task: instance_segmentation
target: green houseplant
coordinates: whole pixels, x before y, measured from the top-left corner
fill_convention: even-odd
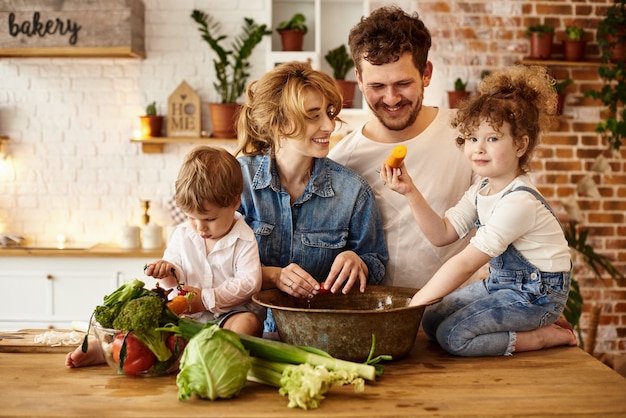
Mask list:
[[[154,101],[147,105],[146,110],[146,114],[140,117],[141,127],[141,138],[160,137],[162,132],[163,122],[163,116],[157,114],[156,102]]]
[[[563,111],[564,104],[566,97],[565,89],[571,84],[573,83],[573,79],[569,78],[559,81],[554,84],[554,88],[558,96],[557,101],[557,105],[556,114],[561,115]]]
[[[460,78],[456,78],[454,82],[454,87],[452,91],[447,92],[448,96],[449,106],[451,108],[457,108],[460,102],[466,99],[470,96],[470,92],[467,91],[468,81],[464,81],[464,80]]]
[[[607,108],[603,120],[599,122],[596,128],[596,132],[605,137],[611,149],[619,150],[626,135],[626,77],[626,59],[625,55],[626,33],[626,0],[614,0],[614,4],[607,11],[606,17],[598,23],[597,38],[599,47],[602,52],[602,64],[598,69],[598,73],[604,82],[601,89],[585,91],[585,96],[597,99]]]
[[[306,17],[301,13],[296,13],[288,20],[280,22],[276,29],[279,33],[281,37],[282,47],[283,51],[302,51],[304,35],[308,32],[308,28],[306,24]]]
[[[565,33],[566,37],[563,42],[563,47],[564,59],[567,61],[580,61],[584,58],[586,43],[584,39],[585,31],[582,27],[574,26],[566,26]]]
[[[554,37],[554,27],[547,24],[536,24],[528,27],[526,31],[526,35],[530,40],[530,59],[549,59],[551,55]]]
[[[343,105],[344,108],[352,108],[354,96],[356,85],[356,81],[345,79],[348,73],[354,66],[354,62],[348,52],[344,43],[338,47],[327,52],[324,58],[331,68],[336,82],[342,92],[344,100]]]
[[[272,33],[265,24],[260,25],[250,18],[244,18],[244,24],[241,32],[234,40],[231,45],[231,49],[226,49],[222,46],[222,42],[227,36],[218,34],[220,27],[219,23],[214,21],[213,17],[199,10],[193,10],[191,17],[198,24],[201,35],[217,56],[213,61],[215,73],[217,80],[213,85],[220,97],[220,104],[228,106],[214,106],[218,103],[209,103],[213,129],[213,137],[232,138],[236,135],[234,128],[234,119],[239,107],[236,102],[245,91],[250,73],[248,72],[250,67],[249,59],[255,47],[261,42],[263,37]],[[226,109],[230,114],[222,115],[221,111]],[[221,122],[226,122],[226,126],[222,126]]]
[[[616,268],[606,256],[597,253],[593,247],[587,242],[589,231],[584,228],[579,228],[577,221],[571,221],[564,226],[565,237],[572,252],[572,257],[573,261],[580,257],[582,262],[589,268],[598,280],[602,280],[602,273],[605,272],[613,279],[624,279],[624,275]],[[580,323],[584,302],[583,298],[580,292],[578,281],[574,278],[574,272],[572,271],[570,290],[569,295],[564,313],[565,317],[577,333],[579,343],[581,347],[584,347]]]

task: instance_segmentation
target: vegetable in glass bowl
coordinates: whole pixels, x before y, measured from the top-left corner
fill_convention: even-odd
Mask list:
[[[184,340],[169,333],[159,332],[163,338],[163,342],[171,354],[168,358],[161,360],[139,339],[134,331],[127,332],[103,327],[94,320],[92,326],[107,364],[119,374],[128,376],[149,377],[163,376],[178,372],[180,359],[184,349]]]

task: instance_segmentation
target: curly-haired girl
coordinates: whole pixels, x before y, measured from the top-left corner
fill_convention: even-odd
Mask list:
[[[422,324],[426,333],[450,353],[463,356],[504,355],[562,345],[576,345],[576,338],[567,322],[560,318],[566,303],[570,286],[571,259],[567,242],[560,224],[550,207],[528,178],[530,157],[539,140],[540,133],[547,130],[556,106],[556,94],[553,87],[554,81],[545,68],[538,66],[514,66],[485,77],[479,88],[479,92],[461,107],[451,124],[462,134],[456,141],[474,170],[483,180],[470,188],[456,206],[447,210],[443,219],[432,210],[403,167],[394,169],[382,164],[380,177],[393,190],[404,195],[420,228],[433,244],[439,246],[447,245],[465,236],[476,226],[477,230],[467,247],[444,264],[424,287],[411,300],[412,305],[425,304],[443,297],[441,301],[425,310]],[[488,261],[490,266],[489,277],[464,287],[458,288]]]

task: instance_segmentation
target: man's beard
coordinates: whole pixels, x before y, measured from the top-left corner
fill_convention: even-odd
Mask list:
[[[411,111],[406,119],[399,120],[390,118],[385,118],[383,112],[377,112],[377,109],[369,106],[372,112],[384,127],[392,131],[401,131],[411,126],[416,120],[421,110],[422,106],[422,102],[421,99]],[[379,107],[385,106],[384,104],[380,104]]]

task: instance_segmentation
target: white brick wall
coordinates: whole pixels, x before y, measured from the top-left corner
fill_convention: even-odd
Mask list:
[[[138,144],[131,143],[130,139],[139,127],[138,118],[150,101],[156,100],[160,111],[165,112],[167,97],[185,79],[200,95],[204,103],[214,99],[212,84],[212,52],[202,40],[190,15],[195,7],[211,13],[221,22],[224,34],[239,33],[244,16],[254,17],[259,23],[269,23],[268,0],[192,1],[143,0],[145,5],[147,59],[29,58],[0,58],[0,135],[9,135],[10,159],[0,163],[0,231],[20,234],[39,244],[53,243],[59,233],[65,234],[72,243],[117,242],[121,226],[126,222],[139,224],[141,212],[140,199],[152,201],[150,213],[153,220],[162,225],[171,223],[165,204],[173,192],[173,184],[182,158],[195,145],[186,143],[166,145],[164,154],[143,154]],[[265,55],[269,40],[256,47],[253,57],[252,79],[258,78],[265,67]],[[209,130],[208,110],[203,114],[203,128]]]

